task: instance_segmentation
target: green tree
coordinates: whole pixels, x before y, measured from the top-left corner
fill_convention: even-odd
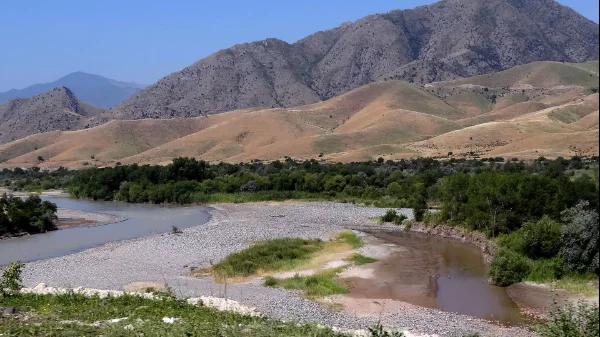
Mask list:
[[[598,213],[594,210],[588,210],[589,202],[580,202],[576,206],[562,212],[562,219],[565,225],[563,236],[563,245],[560,254],[566,264],[567,269],[573,271],[599,273],[599,231],[598,226],[599,220]]]
[[[490,276],[495,283],[501,286],[508,286],[512,284],[520,282],[529,274],[531,267],[525,258],[519,254],[510,250],[503,248],[498,253],[492,262],[490,272]]]
[[[524,224],[522,229],[523,243],[522,249],[526,255],[532,258],[550,258],[556,255],[561,248],[562,236],[562,225],[546,216],[543,217],[543,218],[537,221],[530,221]]]

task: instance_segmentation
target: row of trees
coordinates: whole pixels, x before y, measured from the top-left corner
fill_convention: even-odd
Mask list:
[[[25,199],[9,196],[5,194],[0,197],[0,235],[21,233],[25,232],[31,234],[44,232],[56,229],[56,222],[57,218],[56,213],[57,209],[56,205],[48,201],[42,201],[38,195],[32,195]]]

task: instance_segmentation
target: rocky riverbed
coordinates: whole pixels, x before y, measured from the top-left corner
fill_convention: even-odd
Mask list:
[[[415,333],[445,336],[458,336],[478,332],[482,336],[532,336],[528,330],[516,327],[503,327],[484,320],[400,302],[384,303],[388,309],[372,315],[358,315],[349,311],[331,312],[324,306],[300,297],[297,292],[263,287],[261,280],[242,284],[215,284],[210,277],[196,278],[190,276],[190,267],[206,267],[233,252],[246,248],[254,241],[285,237],[302,237],[327,239],[332,234],[347,228],[366,230],[384,227],[393,230],[399,230],[398,226],[374,224],[369,218],[383,215],[387,209],[366,208],[349,204],[284,202],[286,203],[222,204],[212,206],[212,219],[206,224],[185,229],[179,234],[163,234],[127,241],[113,243],[76,254],[26,264],[24,279],[26,286],[33,287],[40,283],[58,287],[83,287],[119,290],[135,282],[156,282],[168,284],[178,296],[185,297],[213,296],[231,299],[248,306],[255,307],[259,312],[279,319],[312,322],[348,329],[362,329],[378,322]],[[406,215],[411,216],[410,210],[402,210]]]

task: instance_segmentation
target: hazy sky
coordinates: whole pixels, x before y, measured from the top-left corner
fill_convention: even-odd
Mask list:
[[[196,0],[106,0],[98,1],[76,0],[3,0],[0,9],[0,91],[24,87],[36,83],[52,81],[72,72],[79,70],[121,80],[150,84],[162,77],[181,69],[218,50],[235,44],[273,37],[292,42],[316,31],[332,28],[343,22],[356,20],[366,15],[430,4],[434,0],[308,0],[291,2],[279,0],[200,1]],[[598,0],[558,0],[563,4],[570,6],[592,20],[598,23]]]

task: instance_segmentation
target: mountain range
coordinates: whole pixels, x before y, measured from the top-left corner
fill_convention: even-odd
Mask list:
[[[69,83],[29,98],[13,99],[0,105],[0,145],[0,165],[35,165],[39,155],[47,159],[42,165],[79,167],[91,164],[97,166],[124,163],[163,163],[177,156],[192,156],[214,161],[240,161],[256,159],[276,159],[288,156],[346,161],[370,159],[376,156],[399,158],[406,156],[470,156],[499,155],[523,157],[598,154],[598,25],[552,0],[442,0],[432,5],[374,15],[311,35],[292,44],[276,39],[241,44],[217,52],[140,90],[141,85],[123,83],[84,73],[75,73],[53,83]],[[117,105],[105,111],[111,104],[87,104],[114,89],[120,93]]]
[[[67,87],[81,100],[93,105],[106,109],[112,108],[122,102],[133,94],[138,92],[145,87],[145,85],[129,82],[123,82],[110,79],[97,75],[90,74],[83,72],[74,72],[50,83],[36,84],[19,90],[13,89],[6,92],[0,93],[0,103],[8,101],[17,98],[29,98],[60,87]]]
[[[539,61],[582,62],[597,59],[599,42],[598,25],[569,8],[550,0],[443,0],[431,5],[368,16],[352,23],[345,23],[334,29],[318,32],[291,44],[277,39],[270,39],[238,45],[217,52],[176,73],[171,74],[132,96],[103,115],[105,120],[124,119],[191,117],[253,107],[290,107],[313,103],[328,99],[368,83],[390,80],[403,80],[421,85],[428,83],[501,71],[519,65]]]
[[[368,84],[322,102],[290,108],[252,108],[199,117],[162,119],[113,120],[98,126],[76,131],[55,131],[37,134],[0,146],[0,166],[25,167],[36,165],[51,167],[62,166],[76,168],[124,164],[164,164],[181,155],[210,161],[245,162],[256,159],[275,160],[287,157],[346,162],[368,160],[376,158],[395,159],[423,156],[441,158],[488,157],[523,158],[598,155],[598,61],[583,63],[540,62],[514,67],[501,72],[461,79],[431,83],[422,87],[403,81],[394,80]]]

